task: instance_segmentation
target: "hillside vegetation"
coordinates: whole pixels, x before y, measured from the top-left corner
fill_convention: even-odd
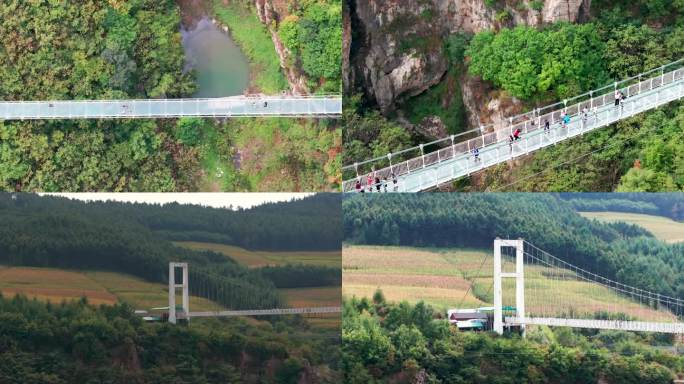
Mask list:
[[[224,254],[239,263],[249,267],[261,267],[269,265],[279,265],[303,263],[301,264],[335,267],[339,267],[341,262],[341,254],[337,251],[323,251],[317,252],[313,251],[285,252],[251,251],[243,248],[222,244],[203,242],[173,242],[175,245],[191,249],[212,251]]]
[[[0,216],[7,225],[0,228],[0,263],[13,266],[54,267],[71,269],[117,272],[126,273],[154,283],[166,283],[169,261],[185,261],[190,263],[190,280],[203,283],[190,285],[190,293],[210,298],[226,307],[236,309],[246,308],[275,307],[282,305],[283,300],[277,289],[339,285],[341,280],[340,266],[332,267],[291,264],[254,269],[242,265],[223,254],[174,246],[170,240],[208,240],[237,244],[246,244],[267,250],[328,249],[339,249],[339,220],[336,229],[335,218],[339,218],[339,197],[331,194],[314,196],[293,202],[273,203],[246,210],[229,210],[174,204],[164,206],[110,202],[84,202],[55,197],[40,197],[32,195],[0,196]],[[327,214],[324,220],[317,219],[316,215]],[[310,241],[312,235],[318,242]]]
[[[231,119],[222,122],[215,119],[184,118],[180,119],[133,119],[0,121],[0,189],[7,191],[222,191],[251,191],[334,190],[339,185],[341,133],[339,126],[316,120],[300,119]],[[0,35],[7,37],[0,43],[0,100],[34,100],[153,99],[191,97],[197,89],[194,71],[186,71],[180,32],[181,21],[178,6],[174,0],[84,1],[76,3],[56,3],[47,8],[43,3],[13,0],[0,3]],[[270,36],[251,9],[245,17],[237,15],[236,41],[242,36],[258,40],[260,46],[253,50],[243,48],[259,71],[254,78],[268,95],[288,89]]]
[[[370,300],[366,298],[346,300],[344,304],[342,338],[345,381],[352,384],[421,381],[433,383],[499,383],[504,384],[527,383],[546,383],[669,384],[684,367],[684,358],[648,347],[663,342],[658,336],[619,332],[592,332],[578,333],[566,328],[551,329],[544,327],[529,331],[525,340],[517,336],[500,337],[487,333],[463,333],[449,327],[447,321],[434,319],[437,315],[430,306],[422,302],[412,305],[407,303],[395,304],[386,302],[381,291]]]
[[[296,382],[314,376],[325,382],[340,382],[341,374],[336,368],[340,365],[339,335],[318,329],[311,333],[296,317],[289,320],[273,320],[273,324],[240,318],[192,321],[187,327],[164,323],[146,324],[125,304],[94,307],[83,301],[60,304],[46,304],[20,296],[10,299],[0,296],[0,362],[0,382],[16,383],[82,383],[95,382],[143,384],[170,381],[189,383],[227,383]]]
[[[511,29],[504,28],[497,33],[487,31],[476,34],[466,54],[470,59],[469,73],[481,76],[509,94],[527,100],[526,110],[579,94],[620,79],[630,77],[684,57],[684,49],[681,43],[684,33],[684,6],[679,2],[666,2],[658,0],[645,0],[636,2],[614,2],[600,1],[591,4],[593,18],[587,23],[578,25],[556,24],[538,30],[522,26]],[[678,101],[663,108],[645,113],[537,153],[521,162],[519,166],[500,165],[478,176],[477,184],[459,183],[457,188],[524,191],[587,191],[660,192],[684,190],[682,151],[684,144],[681,138],[684,131],[684,110]]]
[[[638,226],[622,223],[601,223],[584,218],[578,214],[568,202],[553,194],[463,194],[375,195],[346,197],[343,202],[345,242],[354,244],[428,247],[491,248],[494,238],[523,238],[538,247],[570,263],[629,285],[671,296],[684,297],[684,244],[667,244],[654,238],[649,232]],[[681,202],[681,196],[670,199],[665,195],[646,195],[643,200]]]
[[[629,213],[613,212],[579,212],[584,217],[595,219],[605,222],[623,222],[641,226],[650,232],[659,239],[671,243],[675,243],[684,242],[684,223],[676,222],[670,219],[659,216]]]

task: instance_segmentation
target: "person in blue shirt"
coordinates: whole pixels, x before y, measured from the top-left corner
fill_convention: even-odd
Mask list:
[[[564,113],[562,118],[563,128],[566,128],[570,121],[570,118],[568,114],[566,113]]]

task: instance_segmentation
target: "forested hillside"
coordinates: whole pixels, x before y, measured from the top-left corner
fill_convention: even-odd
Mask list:
[[[297,320],[274,320],[272,325],[240,319],[217,321],[196,321],[187,326],[143,323],[127,305],[92,307],[81,301],[56,305],[29,300],[24,297],[4,298],[0,297],[0,383],[141,383],[175,382],[180,383],[259,383],[263,382],[290,383],[315,377],[324,382],[340,382],[338,335],[307,331]]]
[[[276,288],[340,285],[340,268],[295,265],[275,266],[264,269],[250,269],[217,252],[192,250],[174,246],[169,239],[186,236],[191,240],[204,239],[232,244],[247,244],[258,249],[339,249],[340,239],[339,197],[334,194],[314,196],[293,202],[274,203],[257,208],[236,211],[174,204],[164,206],[113,202],[86,203],[59,197],[0,194],[0,217],[4,224],[0,229],[0,264],[116,271],[132,274],[154,282],[166,282],[169,261],[186,261],[191,263],[190,273],[192,281],[201,281],[202,285],[191,285],[191,292],[198,295],[214,292],[213,299],[228,307],[235,308],[273,307],[282,303]],[[322,218],[316,217],[325,213],[329,214]],[[293,203],[292,212],[287,208]]]
[[[564,199],[568,202],[578,211],[610,211],[653,214],[668,217],[677,221],[684,221],[684,195],[675,193],[662,193],[654,194],[632,193],[624,193],[610,197],[602,193],[584,193],[580,194],[566,193],[561,193],[560,197]]]
[[[491,249],[494,238],[523,238],[533,244],[570,263],[638,287],[684,298],[684,244],[667,244],[656,239],[642,228],[624,223],[605,224],[580,217],[569,203],[552,194],[491,194],[443,194],[356,196],[344,199],[344,240],[349,243],[438,247],[471,247]],[[660,199],[658,195],[641,199],[653,204]]]
[[[184,57],[179,32],[180,18],[173,0],[142,0],[109,2],[87,0],[80,2],[65,2],[47,8],[44,4],[13,1],[0,3],[0,35],[5,36],[0,51],[0,98],[4,100],[94,99],[179,97],[191,95],[195,88],[193,73],[183,74]],[[88,121],[66,120],[58,121],[4,122],[0,126],[0,187],[5,190],[25,189],[56,190],[172,190],[176,188],[174,173],[184,167],[181,159],[187,150],[180,147],[177,159],[167,150],[176,145],[169,135],[174,125],[174,120]]]
[[[356,298],[345,301],[343,317],[343,357],[346,382],[354,384],[420,381],[434,383],[498,383],[502,384],[543,383],[669,384],[678,372],[684,370],[684,359],[648,346],[667,342],[667,337],[616,331],[598,333],[594,331],[577,332],[567,328],[538,328],[528,331],[526,338],[513,337],[498,337],[488,333],[457,332],[443,319],[436,319],[439,315],[423,303],[412,305],[406,303],[394,304],[385,302],[382,292],[377,292],[373,298]]]
[[[212,119],[185,118],[171,119],[0,121],[0,189],[7,191],[192,191],[294,190],[313,191],[335,189],[339,181],[340,127],[334,123],[303,119],[234,119],[223,121]],[[4,37],[0,43],[0,100],[63,100],[146,99],[192,97],[197,90],[195,70],[188,71],[180,33],[181,21],[178,2],[174,0],[83,1],[50,3],[12,0],[0,3],[0,35]],[[244,26],[243,34],[264,37],[266,44],[258,48],[275,61],[273,76],[280,80],[278,89],[264,89],[265,94],[276,94],[287,89],[272,42],[255,15],[251,14],[254,24]],[[326,36],[317,49],[332,37]]]

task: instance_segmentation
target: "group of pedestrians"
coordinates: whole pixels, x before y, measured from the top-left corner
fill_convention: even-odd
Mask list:
[[[361,193],[366,193],[364,192],[373,193],[371,192],[379,193],[383,192],[388,193],[389,183],[388,177],[385,177],[381,180],[379,176],[375,175],[374,172],[371,172],[367,175],[365,189],[362,183],[360,178],[356,178],[355,188],[356,192]],[[390,176],[392,185],[392,192],[398,192],[398,180],[395,174],[391,172]]]
[[[369,192],[388,192],[389,179],[385,176],[382,180],[372,172],[368,174],[366,185],[362,185],[361,178],[357,178],[355,186],[355,190],[360,193]],[[520,140],[523,131],[517,126],[509,136],[508,140],[510,148],[512,151],[513,143]],[[614,95],[615,103],[615,107],[624,107],[625,95],[620,89],[616,89]],[[564,110],[559,121],[562,129],[567,129],[571,121],[570,115]],[[581,119],[583,129],[585,128],[590,114],[589,109],[585,106],[581,111],[579,115]],[[473,161],[477,163],[481,161],[480,154],[480,148],[476,147],[471,150]],[[544,120],[543,129],[545,134],[550,133],[551,122],[547,116]],[[393,191],[398,191],[398,182],[394,172],[390,174]],[[536,125],[533,120],[532,125]],[[597,112],[594,108],[594,114]]]

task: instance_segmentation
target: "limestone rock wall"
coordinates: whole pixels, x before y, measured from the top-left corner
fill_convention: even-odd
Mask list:
[[[347,8],[344,23],[349,26],[350,34],[345,34],[345,46],[351,47],[345,53],[345,88],[347,92],[362,92],[387,115],[395,109],[398,100],[419,94],[440,81],[447,70],[448,65],[443,46],[444,39],[450,34],[462,32],[475,33],[483,30],[520,25],[537,25],[559,21],[580,22],[588,18],[591,0],[546,0],[542,9],[538,11],[532,9],[531,0],[523,0],[524,6],[520,6],[518,1],[500,0],[495,7],[488,7],[483,0],[345,0]],[[464,100],[469,116],[469,124],[474,127],[481,123],[497,122],[498,117],[511,112],[516,114],[520,103],[513,99],[494,101],[500,95],[491,93],[481,81],[464,76],[461,85]],[[504,10],[509,15],[505,19],[496,16]]]

